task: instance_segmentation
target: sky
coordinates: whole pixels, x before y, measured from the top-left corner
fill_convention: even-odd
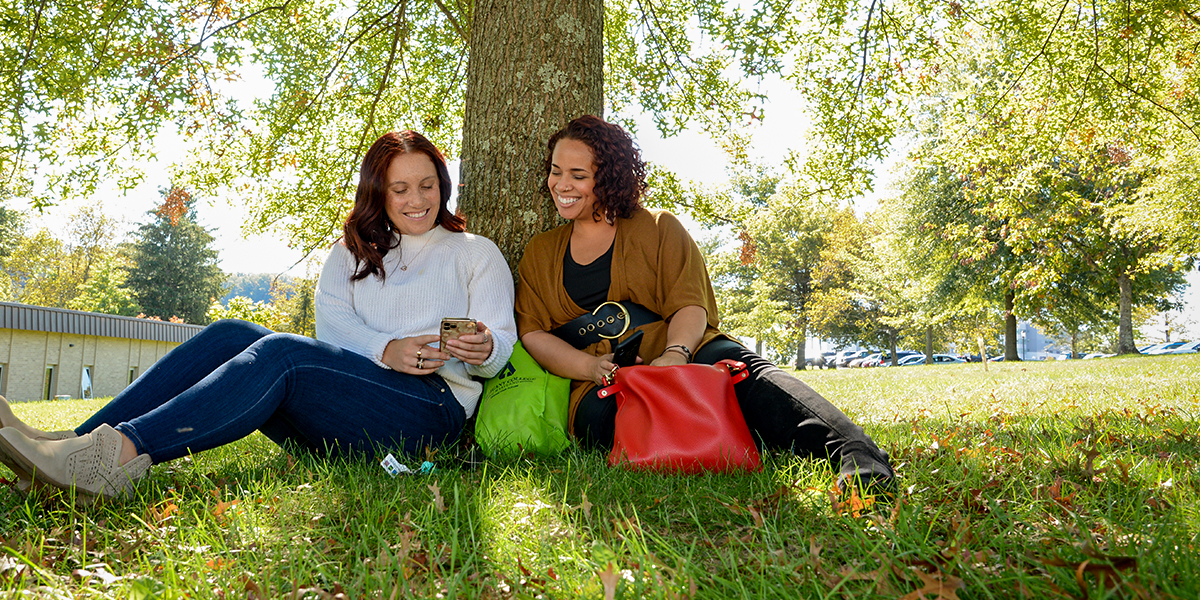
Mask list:
[[[222,268],[227,273],[260,273],[304,275],[305,264],[296,264],[304,259],[299,251],[290,249],[280,233],[271,231],[260,235],[244,235],[241,228],[247,214],[244,205],[232,205],[220,199],[201,203],[197,210],[200,222],[214,234]],[[159,198],[158,188],[168,185],[167,168],[171,161],[180,159],[185,144],[166,132],[157,141],[161,163],[147,165],[147,178],[141,186],[125,194],[112,190],[104,190],[92,198],[81,198],[50,209],[34,220],[33,226],[45,226],[65,238],[66,221],[84,202],[101,204],[105,213],[122,223],[119,239],[147,218],[145,213],[155,207]],[[727,180],[727,156],[705,133],[688,130],[668,139],[658,135],[648,115],[635,116],[638,127],[636,138],[644,159],[673,171],[685,180],[716,185]],[[765,118],[753,131],[752,157],[768,164],[781,165],[788,151],[804,141],[809,123],[800,107],[804,105],[799,93],[785,84],[768,84]],[[1186,306],[1180,314],[1187,325],[1186,337],[1200,340],[1200,273],[1193,271],[1188,278],[1191,285],[1185,295]],[[889,167],[882,167],[876,195],[890,194]],[[873,198],[859,198],[854,203],[861,209],[870,209],[876,203]],[[701,238],[705,233],[692,223],[689,227],[694,237]],[[457,178],[458,166],[457,161],[450,164],[451,178]]]

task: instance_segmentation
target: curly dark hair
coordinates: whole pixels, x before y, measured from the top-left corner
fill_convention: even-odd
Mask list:
[[[553,152],[560,139],[573,139],[584,143],[591,149],[596,169],[593,191],[596,197],[593,207],[593,218],[597,221],[607,218],[629,218],[640,205],[640,200],[646,189],[646,167],[632,138],[623,128],[593,115],[584,115],[569,122],[567,126],[553,134],[549,140],[543,176],[550,174]]]
[[[345,246],[356,259],[356,270],[351,280],[356,281],[375,274],[382,280],[386,275],[383,265],[384,256],[400,244],[400,237],[395,237],[386,212],[387,172],[394,158],[405,153],[418,152],[427,155],[435,166],[439,186],[440,204],[435,223],[452,232],[465,231],[465,219],[449,211],[448,204],[452,187],[446,160],[437,147],[421,134],[410,130],[386,133],[376,140],[366,153],[361,166],[354,207],[350,211],[343,228]]]

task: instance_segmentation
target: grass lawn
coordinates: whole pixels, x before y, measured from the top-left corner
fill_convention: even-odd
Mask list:
[[[1199,425],[1200,355],[1031,363],[979,364],[801,372],[800,377],[848,412],[892,455],[901,483],[896,499],[833,497],[834,474],[826,462],[768,454],[762,472],[739,476],[664,476],[609,469],[601,455],[574,450],[555,458],[487,462],[474,468],[448,454],[435,455],[436,473],[390,479],[375,462],[333,462],[285,453],[258,434],[236,444],[156,467],[131,499],[92,506],[76,505],[69,495],[42,491],[26,498],[10,485],[0,487],[0,594],[64,597],[371,598],[944,598],[1196,598],[1200,593]],[[34,425],[57,428],[76,425],[100,403],[70,401],[16,405],[15,411]]]

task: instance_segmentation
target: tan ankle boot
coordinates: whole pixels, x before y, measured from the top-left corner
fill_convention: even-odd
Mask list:
[[[122,466],[119,461],[122,444],[122,435],[107,425],[102,425],[91,433],[71,439],[61,440],[33,440],[11,426],[0,430],[0,459],[21,477],[67,490],[73,489],[80,493],[94,496],[117,497],[129,490],[135,482],[143,477],[153,462],[148,455],[143,453]]]
[[[0,428],[7,427],[15,428],[27,437],[37,440],[52,440],[67,439],[77,437],[76,433],[70,430],[49,432],[42,431],[29,426],[23,423],[13,412],[7,400],[2,396],[0,396]]]

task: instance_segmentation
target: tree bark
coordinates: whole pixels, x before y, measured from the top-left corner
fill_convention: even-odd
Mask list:
[[[546,189],[543,168],[548,137],[572,119],[587,114],[603,115],[603,0],[569,0],[563,3],[549,0],[476,0],[470,34],[458,206],[467,221],[468,229],[494,240],[514,271],[530,238],[563,222],[557,215]]]
[[[795,364],[795,368],[798,370],[802,370],[806,368],[806,350],[807,328],[805,320],[802,319],[798,321],[797,326],[801,332],[800,341],[796,351]]]
[[[1123,273],[1118,277],[1119,291],[1119,314],[1118,347],[1117,354],[1138,354],[1134,339],[1132,321],[1132,281],[1127,273]]]
[[[1017,339],[1017,320],[1014,313],[1015,301],[1015,292],[1008,290],[1005,294],[1004,298],[1005,308],[1005,348],[1004,361],[1020,361],[1021,358],[1018,352]]]
[[[896,345],[898,335],[896,329],[888,328],[888,335],[889,347],[891,358],[892,366],[898,366],[899,358],[897,354]]]
[[[925,333],[925,347],[926,365],[933,364],[933,329],[932,325],[927,325]]]

